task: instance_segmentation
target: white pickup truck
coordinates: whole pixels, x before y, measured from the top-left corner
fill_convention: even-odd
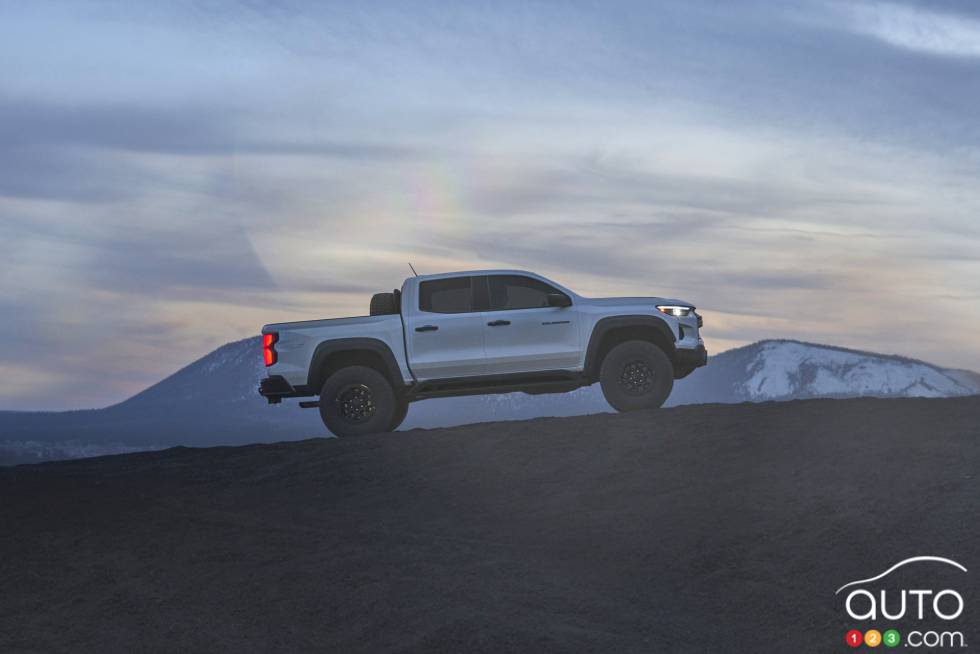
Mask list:
[[[566,392],[598,381],[609,404],[620,411],[660,407],[670,394],[674,382],[708,361],[700,331],[702,319],[688,302],[654,297],[586,298],[534,273],[514,270],[485,270],[410,277],[398,291],[373,295],[369,316],[272,324],[262,327],[263,357],[270,376],[263,378],[258,392],[274,404],[285,398],[319,396],[319,400],[299,402],[302,407],[318,407],[328,431],[340,436],[395,430],[405,418],[409,403],[427,398],[520,391],[531,394]]]

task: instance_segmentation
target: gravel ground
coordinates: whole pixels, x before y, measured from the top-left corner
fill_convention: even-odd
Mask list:
[[[977,640],[977,567],[980,563],[980,397],[936,400],[821,400],[758,404],[689,406],[653,412],[495,423],[344,439],[225,448],[169,450],[0,469],[0,652],[644,652],[844,652],[843,635],[852,625],[833,591],[847,581],[876,574],[910,555],[950,556],[971,570],[957,580],[967,608],[957,625],[971,645]]]

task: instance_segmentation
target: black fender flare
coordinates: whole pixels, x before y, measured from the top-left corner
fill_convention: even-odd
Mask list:
[[[675,359],[676,350],[675,343],[677,339],[665,320],[653,315],[638,315],[612,316],[600,319],[593,328],[586,351],[584,370],[587,375],[594,373],[601,363],[599,359],[602,342],[606,335],[614,330],[625,328],[654,329],[659,336],[657,345],[666,346],[665,352],[673,363]]]
[[[321,377],[324,366],[330,356],[341,352],[360,351],[372,351],[379,355],[384,364],[387,376],[396,388],[404,384],[403,378],[395,356],[388,344],[379,339],[362,337],[333,339],[321,342],[314,351],[308,373],[308,386],[318,392],[324,381]]]

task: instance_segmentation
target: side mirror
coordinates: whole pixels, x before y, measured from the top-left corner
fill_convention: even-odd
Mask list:
[[[564,294],[558,293],[552,293],[547,295],[548,302],[548,306],[551,307],[564,308],[572,305],[571,298]]]

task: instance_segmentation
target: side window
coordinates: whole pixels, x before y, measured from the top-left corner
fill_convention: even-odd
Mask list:
[[[462,313],[475,311],[474,297],[472,281],[475,277],[459,277],[421,282],[419,288],[419,309],[424,312],[443,313]]]
[[[506,310],[540,308],[548,307],[548,294],[565,294],[561,291],[539,280],[527,277],[512,275],[493,275],[488,277],[489,291],[489,310]]]

